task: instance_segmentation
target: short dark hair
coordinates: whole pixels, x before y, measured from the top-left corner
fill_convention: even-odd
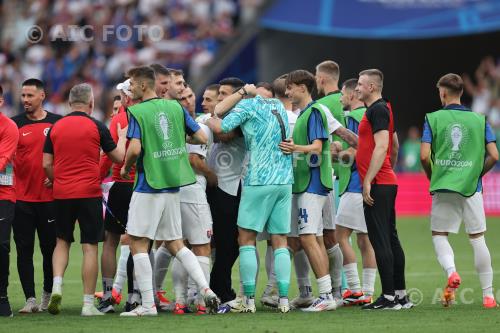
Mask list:
[[[285,85],[287,86],[291,84],[301,85],[301,84],[305,85],[309,93],[312,94],[316,84],[315,78],[313,74],[306,70],[295,70],[291,72],[287,76]]]
[[[343,82],[343,87],[347,88],[345,89],[354,90],[356,88],[358,80],[357,78],[352,78]]]
[[[155,73],[153,69],[151,67],[147,66],[139,66],[141,67],[136,67],[131,69],[127,72],[127,76],[130,78],[143,79],[147,81],[149,81],[149,85],[150,87],[154,87],[155,83]]]
[[[164,66],[160,64],[156,63],[154,64],[152,64],[148,67],[152,68],[156,76],[157,75],[163,75],[167,76],[170,74],[168,69]]]
[[[214,91],[218,93],[218,92],[220,85],[218,84],[212,84],[208,85],[205,89],[206,90]]]
[[[113,99],[113,101],[121,101],[121,96],[119,95],[115,95]]]
[[[259,82],[256,84],[256,88],[261,88],[261,87],[271,92],[271,93],[274,98],[275,94],[275,93],[273,85],[271,83],[262,81],[263,82]]]
[[[455,96],[459,96],[463,93],[464,85],[462,78],[458,75],[453,73],[449,73],[441,77],[437,83],[437,88],[446,88],[449,92],[451,94]]]
[[[235,90],[239,89],[245,85],[245,82],[242,80],[238,78],[234,77],[227,77],[229,78],[225,78],[219,81],[219,85],[221,86],[224,85],[228,85],[232,87]]]
[[[29,78],[22,83],[22,87],[27,86],[34,86],[39,90],[44,90],[44,84],[41,80],[34,78]]]
[[[3,89],[0,83],[0,97],[3,97]]]
[[[380,89],[382,89],[383,85],[384,77],[383,72],[378,69],[366,69],[368,70],[364,70],[359,73],[359,76],[366,75],[366,76],[375,77],[379,84]]]
[[[273,87],[275,95],[278,98],[283,98],[287,97],[285,93],[286,93],[286,79],[288,75],[289,74],[284,74],[277,78],[273,81]]]

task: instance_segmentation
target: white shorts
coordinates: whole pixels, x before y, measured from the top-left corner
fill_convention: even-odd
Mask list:
[[[320,195],[304,192],[306,193],[293,194],[292,201],[292,216],[290,232],[288,237],[298,237],[302,234],[314,234],[318,236],[323,236],[323,221],[322,212],[325,205],[328,201],[328,197]]]
[[[180,207],[179,192],[171,193],[142,193],[134,191],[131,198],[128,214],[127,233],[132,236],[148,238],[152,240],[175,240],[182,239],[182,233]]]
[[[184,203],[180,203],[182,226],[182,232],[183,238],[187,240],[192,245],[201,245],[210,243],[212,232],[212,218],[210,208],[208,204]]]
[[[327,199],[324,206],[323,207],[322,213],[323,221],[323,229],[326,230],[335,230],[336,219],[335,214],[336,213],[335,200],[334,191],[330,191],[327,197]]]
[[[433,195],[432,199],[431,222],[431,231],[440,232],[459,233],[461,223],[463,220],[465,227],[466,234],[474,234],[486,231],[486,221],[482,193],[478,192],[472,196],[467,198],[457,193],[446,193],[440,192]]]
[[[336,224],[343,227],[348,228],[358,233],[367,233],[366,221],[365,221],[363,205],[363,198],[361,193],[345,192],[340,198],[339,205],[336,218]]]

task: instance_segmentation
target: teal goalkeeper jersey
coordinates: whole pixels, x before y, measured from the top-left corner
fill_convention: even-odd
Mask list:
[[[255,98],[247,99],[240,101],[222,121],[222,132],[229,132],[239,126],[242,130],[245,140],[247,152],[249,156],[249,160],[248,169],[244,181],[244,186],[255,185],[280,185],[293,183],[292,156],[283,154],[280,150],[278,146],[282,139],[280,123],[277,116],[273,114],[273,110],[281,117],[286,135],[286,139],[290,137],[290,132],[287,114],[281,102],[276,99],[265,99],[257,95]]]

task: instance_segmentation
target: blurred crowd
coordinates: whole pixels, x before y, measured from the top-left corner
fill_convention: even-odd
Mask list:
[[[96,102],[96,118],[104,119],[111,108],[113,86],[123,78],[125,69],[142,64],[159,63],[171,68],[182,69],[190,80],[196,79],[213,60],[216,52],[236,34],[238,26],[252,20],[265,0],[56,0],[0,1],[0,83],[3,87],[6,104],[4,111],[9,117],[21,111],[19,86],[28,77],[41,78],[46,84],[48,95],[47,109],[60,114],[66,113],[66,100],[70,87],[80,82],[89,82],[93,85]]]

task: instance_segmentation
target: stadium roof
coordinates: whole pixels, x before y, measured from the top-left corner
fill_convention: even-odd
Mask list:
[[[480,33],[500,30],[500,0],[307,0],[277,0],[262,17],[261,26],[274,29],[309,34],[351,38],[384,39],[414,39],[446,37]]]

